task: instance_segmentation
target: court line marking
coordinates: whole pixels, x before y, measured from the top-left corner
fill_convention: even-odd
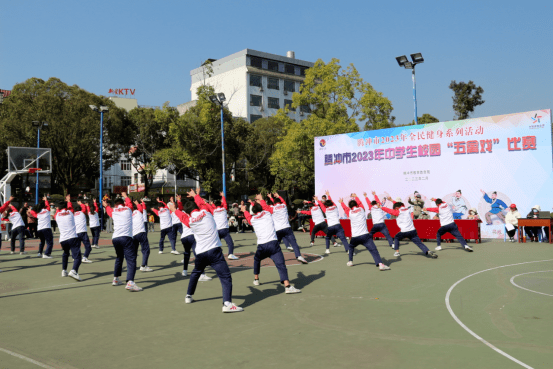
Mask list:
[[[48,365],[47,365],[25,356],[11,351],[0,347],[0,351],[4,352],[8,354],[16,357],[29,362],[36,365],[46,369],[57,369],[53,367]]]
[[[544,271],[540,271],[524,273],[513,276],[510,280],[511,284],[512,284],[517,287],[527,291],[539,294],[553,297],[553,295],[551,294],[544,293],[528,289],[524,287],[520,286],[514,282],[514,279],[519,276],[524,275],[537,273],[552,272],[553,270],[548,270]]]
[[[534,369],[534,368],[511,356],[505,352],[496,347],[492,344],[485,340],[470,329],[456,316],[451,307],[449,301],[452,290],[459,284],[463,281],[475,275],[485,272],[493,270],[507,267],[520,265],[534,263],[553,261],[553,259],[548,259],[546,260],[534,261],[512,264],[495,267],[480,271],[467,276],[459,280],[451,286],[447,292],[445,299],[446,306],[450,314],[457,323],[470,334],[477,339],[498,353],[502,355],[516,363],[528,369]]]

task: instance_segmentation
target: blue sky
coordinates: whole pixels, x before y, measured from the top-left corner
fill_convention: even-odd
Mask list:
[[[553,107],[553,72],[551,65],[553,54],[553,3],[549,1],[477,1],[447,2],[441,1],[377,2],[345,0],[341,1],[171,1],[12,1],[0,0],[0,88],[7,89],[31,77],[47,78],[56,77],[69,84],[76,84],[93,93],[107,95],[110,88],[133,88],[140,105],[161,105],[167,100],[174,106],[190,100],[190,71],[207,58],[220,58],[246,48],[282,55],[288,50],[294,50],[298,59],[314,61],[320,58],[327,63],[333,57],[340,59],[343,66],[353,63],[364,78],[391,100],[399,125],[413,120],[412,86],[410,72],[398,67],[395,56],[421,52],[426,62],[417,67],[418,114],[430,113],[442,121],[453,119],[450,81],[472,81],[484,88],[484,105],[475,109],[474,118]]]

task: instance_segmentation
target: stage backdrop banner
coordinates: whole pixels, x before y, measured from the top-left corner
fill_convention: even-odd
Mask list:
[[[426,207],[434,207],[433,197],[441,199],[452,205],[458,217],[465,219],[470,209],[475,209],[482,220],[482,238],[503,238],[505,231],[503,218],[507,211],[507,207],[514,203],[524,218],[534,205],[540,205],[542,211],[550,211],[553,204],[553,164],[551,110],[547,109],[514,114],[359,132],[315,138],[315,189],[319,199],[327,189],[336,203],[339,197],[349,198],[351,193],[356,193],[361,199],[363,192],[367,192],[370,200],[374,199],[371,192],[375,191],[379,198],[390,196],[394,199],[400,198],[406,205],[416,190],[420,193]],[[385,206],[392,207],[392,203],[388,201]]]

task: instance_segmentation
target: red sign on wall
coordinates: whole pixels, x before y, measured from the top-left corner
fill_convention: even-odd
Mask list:
[[[128,95],[130,91],[131,96],[135,94],[135,89],[124,88],[122,89],[112,89],[110,88],[108,92],[109,94],[122,95]]]

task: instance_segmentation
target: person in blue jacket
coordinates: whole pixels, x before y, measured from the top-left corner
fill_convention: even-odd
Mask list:
[[[492,205],[490,211],[485,214],[486,222],[487,226],[492,224],[491,215],[495,215],[505,224],[505,217],[501,210],[507,209],[509,207],[503,201],[497,198],[497,192],[492,192],[491,198],[487,195],[485,191],[481,190],[484,196],[484,200]]]

